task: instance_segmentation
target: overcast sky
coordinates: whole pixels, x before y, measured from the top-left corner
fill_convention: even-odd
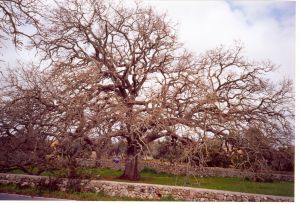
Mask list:
[[[145,3],[153,6],[160,11],[167,12],[169,18],[178,24],[178,32],[180,41],[184,42],[186,47],[191,49],[196,54],[200,54],[221,44],[228,46],[233,45],[236,40],[241,41],[245,48],[245,55],[252,60],[262,60],[269,59],[275,64],[280,66],[276,73],[270,76],[275,80],[284,76],[294,79],[295,71],[295,1],[206,1],[200,0],[196,1],[188,0],[144,0]],[[26,51],[19,52],[17,56],[15,49],[7,47],[1,50],[3,57],[8,65],[12,66],[17,57],[23,60],[31,61],[33,54]]]
[[[240,40],[245,47],[245,54],[249,59],[258,60],[270,59],[274,63],[280,67],[272,77],[277,80],[280,77],[285,76],[293,79],[295,74],[295,1],[204,1],[200,0],[196,1],[188,0],[182,1],[176,0],[146,0],[147,4],[155,6],[159,10],[167,12],[172,20],[178,23],[179,36],[186,46],[191,49],[196,53],[200,54],[221,44],[228,46],[232,45],[235,40]]]

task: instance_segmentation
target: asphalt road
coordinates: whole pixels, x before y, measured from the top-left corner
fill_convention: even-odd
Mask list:
[[[49,198],[41,197],[37,197],[33,196],[35,197],[25,195],[13,194],[4,193],[0,193],[0,200],[64,200],[62,199]]]

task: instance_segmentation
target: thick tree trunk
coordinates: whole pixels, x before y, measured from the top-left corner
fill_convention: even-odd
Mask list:
[[[129,144],[127,148],[127,156],[125,162],[125,168],[124,173],[120,177],[121,179],[134,180],[139,180],[140,178],[139,172],[138,169],[138,154],[136,145],[132,144]]]
[[[76,166],[76,161],[72,160],[70,162],[69,160],[68,173],[68,178],[75,178],[77,177]]]

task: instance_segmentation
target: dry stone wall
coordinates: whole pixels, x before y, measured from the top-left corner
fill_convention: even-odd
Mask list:
[[[148,184],[136,183],[131,183],[96,180],[78,180],[58,179],[57,185],[61,191],[65,191],[70,184],[75,185],[82,191],[101,193],[112,196],[139,198],[148,199],[159,199],[165,197],[171,197],[175,199],[190,201],[264,201],[289,202],[295,201],[293,197],[285,197],[265,195],[243,193],[224,191],[195,188]],[[0,173],[0,184],[4,184],[13,183],[22,186],[38,187],[42,183],[49,184],[50,182],[49,177],[11,174],[6,174]]]
[[[265,172],[255,173],[247,171],[241,171],[236,169],[230,168],[208,167],[198,168],[194,168],[190,166],[173,163],[167,163],[156,161],[140,161],[139,166],[139,170],[146,168],[155,170],[157,172],[162,172],[171,174],[176,175],[188,175],[208,177],[210,176],[225,177],[238,177],[242,178],[249,177],[255,177],[253,176],[259,177],[265,180],[286,181],[294,181],[294,172]],[[93,167],[97,166],[98,167],[110,168],[112,169],[123,170],[125,166],[123,160],[119,163],[115,163],[111,160],[103,159],[101,160],[81,160],[78,162],[80,165]]]

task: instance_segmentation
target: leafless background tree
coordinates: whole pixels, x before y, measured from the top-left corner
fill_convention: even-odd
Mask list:
[[[52,129],[53,121],[51,113],[52,106],[51,102],[42,95],[41,80],[37,78],[40,74],[37,75],[38,70],[34,69],[25,70],[21,68],[16,71],[10,71],[6,76],[2,75],[1,86],[1,108],[0,131],[1,129],[0,142],[1,146],[0,163],[1,169],[13,169],[18,168],[30,174],[39,174],[47,170],[54,168],[55,161],[51,160],[49,156],[52,152],[51,145],[54,139],[49,137],[48,133]]]
[[[1,117],[0,121],[1,135],[0,140],[2,152],[0,162],[2,169],[13,169],[18,168],[28,173],[35,174],[39,174],[45,171],[55,170],[64,168],[68,169],[68,177],[76,177],[77,158],[89,157],[93,148],[93,146],[88,136],[92,135],[87,131],[91,129],[82,116],[82,110],[85,106],[85,101],[77,95],[74,96],[73,103],[63,98],[66,93],[69,98],[72,94],[64,87],[65,81],[61,81],[57,85],[58,79],[46,72],[41,72],[35,67],[31,68],[21,68],[2,75],[1,104]]]

